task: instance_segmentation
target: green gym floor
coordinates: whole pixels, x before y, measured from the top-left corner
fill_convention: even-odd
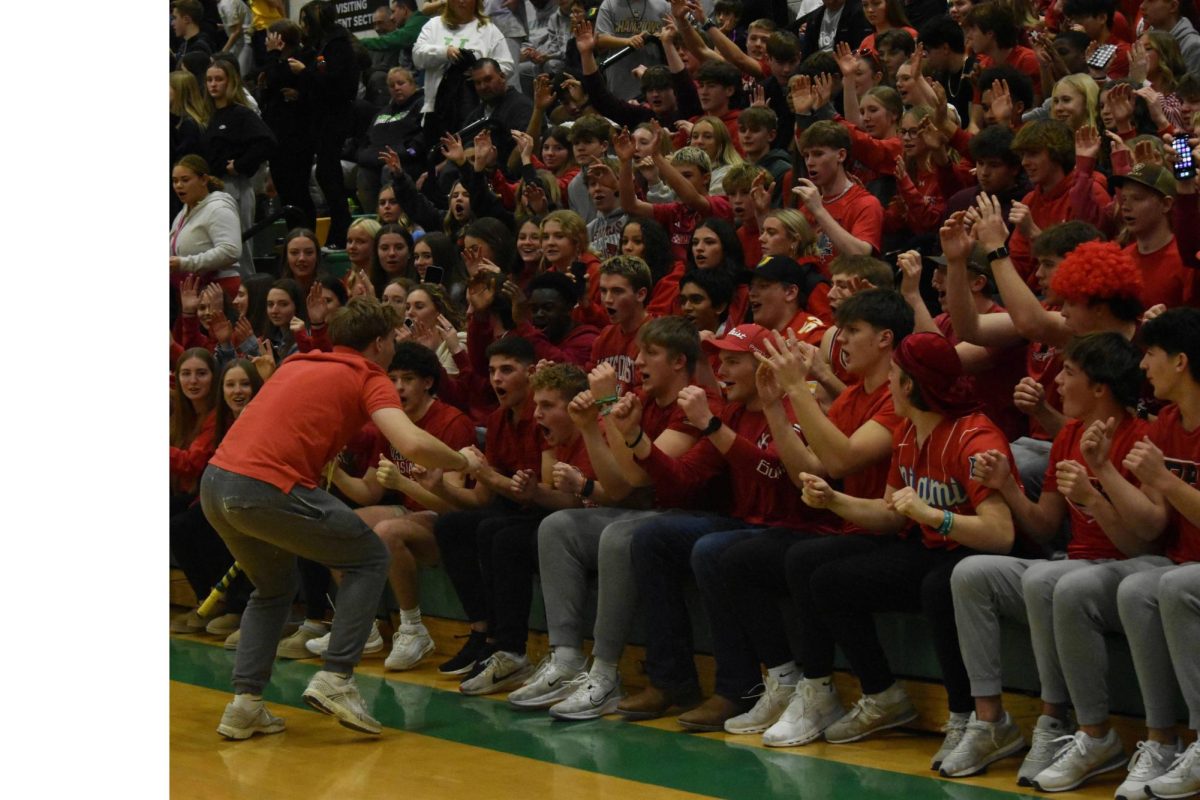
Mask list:
[[[879,798],[985,800],[1034,795],[1014,785],[1018,759],[1005,760],[984,775],[965,782],[940,779],[927,769],[930,756],[940,743],[937,736],[901,731],[851,745],[777,749],[762,748],[758,737],[683,733],[670,719],[631,724],[614,717],[579,723],[558,722],[541,713],[516,712],[501,697],[469,698],[456,692],[457,684],[438,675],[433,658],[413,672],[383,674],[381,656],[365,658],[357,679],[369,711],[386,727],[380,738],[356,734],[308,708],[300,698],[310,676],[320,667],[316,660],[278,661],[266,697],[273,710],[287,721],[287,732],[242,742],[225,741],[214,732],[228,696],[233,656],[210,637],[172,636],[170,641],[171,719],[171,792],[175,798],[356,798],[387,794],[407,798],[614,797],[659,798],[698,796],[732,798]],[[1115,774],[1081,791],[1056,797],[1111,797],[1120,777]]]

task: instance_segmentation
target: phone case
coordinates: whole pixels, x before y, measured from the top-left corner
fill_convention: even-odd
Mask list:
[[[1173,171],[1177,180],[1187,180],[1196,177],[1196,167],[1187,135],[1175,137],[1172,142],[1172,147],[1176,155],[1176,160]]]

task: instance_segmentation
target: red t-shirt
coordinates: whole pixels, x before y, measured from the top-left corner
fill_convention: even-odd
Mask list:
[[[316,489],[322,470],[357,433],[377,410],[401,407],[396,388],[383,369],[350,348],[338,346],[331,354],[317,351],[288,357],[234,423],[210,462],[225,470],[269,483],[286,493],[297,484]]]
[[[635,369],[634,364],[639,352],[637,341],[637,335],[643,325],[651,319],[647,314],[638,327],[631,333],[626,334],[619,325],[612,324],[603,329],[598,337],[594,340],[588,370],[602,363],[608,363],[612,365],[616,373],[619,395],[641,385],[641,373]]]
[[[475,428],[469,417],[457,409],[438,399],[434,400],[422,418],[413,423],[454,450],[474,445],[477,441]],[[408,478],[415,480],[413,473],[414,463],[387,441],[382,440],[370,466],[378,468],[380,455],[396,464],[401,474]],[[405,495],[401,504],[413,511],[425,510],[425,506]]]
[[[1150,426],[1147,434],[1152,442],[1163,451],[1167,468],[1194,489],[1200,489],[1200,425],[1191,432],[1185,429],[1178,405],[1172,404],[1165,407]],[[1165,554],[1177,563],[1200,561],[1200,527],[1171,507],[1171,523],[1174,530],[1167,544]]]
[[[804,341],[818,348],[828,327],[821,319],[802,308],[784,327],[784,331],[790,329],[795,332],[797,339]]]
[[[843,433],[849,437],[868,422],[875,421],[892,432],[904,421],[895,413],[888,383],[884,382],[872,392],[867,392],[863,383],[859,381],[848,386],[832,403],[827,414],[830,421]],[[841,490],[850,496],[869,499],[876,499],[884,496],[890,464],[888,460],[883,459],[863,469],[845,476],[841,482]],[[843,531],[847,533],[873,533],[847,521],[843,521]]]
[[[1139,250],[1136,242],[1126,247],[1125,252],[1129,254],[1142,273],[1143,286],[1140,298],[1143,304],[1147,308],[1160,303],[1171,307],[1191,304],[1192,298],[1193,271],[1185,267],[1179,252],[1174,236],[1167,244],[1155,251],[1143,254]]]
[[[824,207],[837,223],[854,237],[871,245],[875,254],[881,251],[884,210],[878,199],[856,182],[838,199],[825,203]],[[815,218],[802,204],[800,209],[811,224],[818,228],[817,249],[823,271],[828,275],[828,265],[838,254],[828,236],[816,226]]]
[[[1036,55],[1032,49],[1017,44],[1010,51],[1005,60],[1006,64],[1016,69],[1023,74],[1029,77],[1032,83],[1035,95],[1040,94],[1040,70]],[[976,54],[976,60],[982,71],[994,66],[994,62],[988,55]],[[981,92],[991,88],[981,86],[976,89],[975,101],[979,102]]]
[[[894,430],[894,449],[887,482],[894,490],[907,486],[913,487],[924,502],[935,508],[949,510],[955,514],[974,515],[977,506],[995,492],[972,478],[972,465],[976,455],[994,449],[1005,455],[1011,466],[1013,461],[1007,438],[984,413],[976,412],[960,418],[943,418],[922,444],[917,443],[915,425],[907,419]],[[960,545],[953,540],[938,534],[936,528],[920,524],[923,545],[931,549],[954,549]],[[1020,482],[1015,466],[1011,467],[1013,478]]]
[[[1029,342],[1026,353],[1026,374],[1044,387],[1046,406],[1061,412],[1062,404],[1055,379],[1062,368],[1063,354],[1058,347],[1038,342]],[[1029,434],[1031,438],[1043,440],[1051,439],[1048,433],[1041,425],[1036,418],[1031,416],[1029,420]],[[1050,306],[1043,304],[1049,311]]]
[[[1071,531],[1067,552],[1070,559],[1122,559],[1127,558],[1111,541],[1101,527],[1087,510],[1077,506],[1068,499]],[[1094,486],[1104,494],[1098,480],[1092,473],[1081,453],[1080,442],[1087,427],[1081,421],[1073,419],[1067,422],[1054,440],[1050,453],[1048,465],[1043,481],[1043,492],[1057,491],[1056,468],[1060,461],[1073,460],[1085,466]],[[1148,429],[1147,423],[1134,417],[1126,417],[1115,430],[1108,458],[1121,475],[1136,485],[1138,480],[1122,466],[1122,462],[1132,445],[1141,439]]]
[[[485,454],[489,465],[499,473],[510,476],[521,470],[532,470],[540,476],[541,454],[544,445],[538,425],[533,420],[534,406],[531,396],[525,402],[522,408],[516,409],[518,416],[514,421],[508,409],[500,407],[489,416],[486,426]]]
[[[673,257],[676,261],[687,261],[687,251],[690,246],[695,229],[706,217],[717,217],[732,221],[733,215],[731,202],[724,195],[707,195],[710,206],[709,214],[701,214],[682,202],[659,203],[653,205],[653,218],[666,229],[670,237]]]
[[[833,324],[826,330],[830,331],[829,364],[835,376],[847,386],[860,380],[860,377],[849,371],[846,356],[838,336],[840,328]]]
[[[1039,188],[1034,188],[1020,201],[1029,207],[1031,217],[1039,229],[1044,230],[1052,225],[1073,219],[1070,190],[1074,182],[1074,170],[1049,192],[1044,192]],[[1009,243],[1010,257],[1019,273],[1032,286],[1036,284],[1033,278],[1035,267],[1031,254],[1031,244],[1021,231],[1017,229],[1012,232]],[[1093,203],[1100,208],[1106,207],[1111,201],[1106,190],[1107,182],[1102,173],[1094,172],[1091,188]]]
[[[699,431],[687,421],[686,415],[674,399],[665,406],[661,406],[640,387],[634,390],[643,407],[641,426],[645,436],[654,442],[665,430],[673,430],[695,436]],[[716,390],[710,387],[702,387],[705,391],[710,409],[713,414],[720,414],[724,405],[723,399]]]

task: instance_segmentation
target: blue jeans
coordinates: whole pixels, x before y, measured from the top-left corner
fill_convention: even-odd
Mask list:
[[[255,587],[243,615],[233,675],[235,693],[261,694],[270,677],[276,651],[296,591],[298,580],[296,555],[343,572],[338,594],[338,607],[325,658],[325,670],[344,674],[352,672],[367,640],[387,575],[389,556],[385,545],[351,509],[326,491],[297,486],[288,494],[267,483],[209,465],[201,479],[200,496],[204,513]]]
[[[733,518],[672,512],[657,515],[639,523],[631,539],[631,553],[638,594],[646,615],[646,671],[652,685],[671,694],[685,694],[699,689],[693,656],[692,626],[683,594],[687,577],[694,575],[711,630],[714,659],[717,664],[716,693],[733,700],[744,697],[762,679],[758,662],[739,622],[720,572],[720,557],[727,548],[764,530]]]

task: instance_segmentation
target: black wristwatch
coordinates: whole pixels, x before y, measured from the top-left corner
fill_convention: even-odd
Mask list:
[[[707,19],[700,25],[700,29],[706,31],[714,27],[717,27],[717,23],[711,19]]]
[[[710,421],[702,431],[702,436],[711,436],[721,429],[723,422],[719,416],[714,415],[710,420]]]
[[[1009,258],[1010,254],[1009,250],[1006,245],[1002,245],[986,254],[986,258],[989,263]]]

